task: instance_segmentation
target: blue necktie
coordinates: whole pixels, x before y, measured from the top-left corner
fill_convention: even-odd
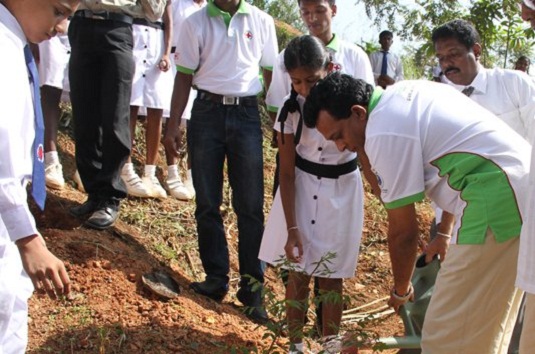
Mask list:
[[[41,210],[44,210],[46,195],[46,193],[44,159],[44,148],[43,144],[44,138],[44,125],[41,105],[39,83],[39,78],[37,68],[32,54],[29,45],[24,46],[24,52],[29,75],[30,83],[33,89],[33,101],[35,120],[35,138],[32,147],[33,167],[31,193],[36,203]]]
[[[387,75],[387,57],[388,53],[387,51],[383,51],[383,56],[381,70],[381,75]]]

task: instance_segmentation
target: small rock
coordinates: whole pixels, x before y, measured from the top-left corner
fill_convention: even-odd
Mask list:
[[[216,322],[215,318],[211,317],[208,317],[204,319],[205,322],[210,324],[214,324]]]
[[[128,280],[132,282],[136,282],[136,275],[135,273],[131,273],[129,274],[128,275]]]
[[[92,267],[98,268],[102,268],[102,265],[100,261],[96,260],[94,261],[93,261],[92,265],[94,266]]]
[[[106,260],[102,262],[102,268],[106,270],[110,270],[112,269],[112,265],[110,261]]]

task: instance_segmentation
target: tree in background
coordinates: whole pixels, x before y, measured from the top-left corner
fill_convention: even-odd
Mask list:
[[[473,22],[480,34],[483,48],[482,64],[487,67],[501,66],[510,68],[510,62],[523,53],[532,53],[533,40],[534,35],[532,29],[525,29],[519,15],[518,0],[472,0],[468,1],[418,0],[411,2],[396,0],[386,2],[382,0],[356,0],[357,4],[361,3],[365,5],[367,15],[379,27],[385,23],[402,39],[419,43],[416,47],[409,50],[413,56],[414,65],[422,70],[434,66],[434,50],[431,40],[431,33],[434,28],[448,21],[459,18]]]
[[[247,0],[248,2],[271,15],[275,19],[283,22],[295,28],[301,32],[306,32],[306,28],[301,19],[298,6],[297,5],[297,1],[293,0]]]

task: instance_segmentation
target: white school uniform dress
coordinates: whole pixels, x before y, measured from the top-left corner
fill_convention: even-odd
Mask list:
[[[164,30],[143,25],[133,24],[132,28],[133,32],[134,44],[133,53],[135,61],[135,70],[132,87],[131,102],[131,106],[134,106],[157,109],[169,109],[174,81],[173,71],[169,70],[165,73],[159,69],[159,63],[165,51],[164,40]]]
[[[23,269],[18,249],[14,242],[20,239],[37,233],[34,219],[27,206],[27,195],[25,187],[32,174],[32,145],[35,137],[33,98],[23,51],[27,41],[23,32],[16,20],[4,6],[0,4],[0,73],[2,79],[0,85],[0,150],[2,154],[0,161],[0,354],[19,354],[24,352],[27,344],[27,318],[28,314],[27,301],[33,290],[33,285]]]
[[[404,80],[403,66],[401,58],[392,52],[388,52],[387,57],[387,75],[392,78],[397,82]],[[375,80],[380,76],[382,67],[383,55],[383,51],[378,51],[370,54],[370,61],[374,76]]]
[[[333,70],[364,80],[373,85],[374,79],[369,59],[365,52],[359,47],[343,40],[334,34],[333,38],[326,47],[332,55]],[[282,50],[277,58],[276,64],[273,68],[272,81],[266,97],[266,104],[270,112],[278,112],[279,108],[283,105],[286,96],[290,93],[291,85],[291,80],[285,68],[284,61],[284,50]]]
[[[63,34],[59,34],[49,40],[39,43],[39,52],[40,60],[38,66],[41,87],[45,85],[60,89],[66,92],[70,92],[70,87],[68,75],[68,67],[70,58],[71,48],[67,33]]]
[[[178,40],[183,22],[190,15],[206,6],[207,0],[200,4],[195,3],[193,0],[173,0],[172,4],[173,18],[173,46],[177,49],[179,44]],[[189,120],[191,117],[191,110],[193,106],[193,103],[197,95],[197,89],[191,88],[188,102],[181,118],[183,119],[182,123],[185,124],[185,120]],[[175,51],[172,55],[175,64],[172,69],[173,71],[173,78],[176,74],[176,65],[178,65],[178,52]]]
[[[523,137],[531,144],[533,140],[533,121],[535,117],[535,82],[526,74],[517,70],[510,70],[497,68],[491,69],[487,69],[480,66],[478,73],[471,84],[466,86],[456,85],[450,82],[450,84],[460,91],[469,86],[474,87],[474,91],[470,96],[470,98],[496,115]]]
[[[304,272],[310,275],[331,278],[349,278],[354,276],[357,264],[363,224],[363,189],[360,171],[357,169],[336,179],[321,178],[303,171],[295,167],[295,204],[296,220],[302,239],[304,253],[301,262],[291,269]],[[284,248],[288,235],[286,222],[279,189],[276,194],[264,232],[259,254],[259,259],[275,265],[280,264],[286,258]],[[303,123],[302,134],[295,151],[304,159],[318,164],[339,165],[355,159],[357,154],[348,151],[340,152],[332,141],[328,141],[315,129],[307,128]],[[289,113],[284,126],[284,134],[295,134],[299,119],[299,113]],[[328,252],[335,256],[318,266],[317,262],[328,258]],[[305,99],[298,95],[298,100],[302,112]],[[281,131],[280,122],[275,122],[275,130]]]

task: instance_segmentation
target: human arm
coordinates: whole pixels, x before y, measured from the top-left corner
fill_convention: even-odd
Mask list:
[[[173,34],[172,36],[173,28],[173,20],[171,2],[172,1],[168,0],[165,9],[163,16],[164,32],[164,52],[162,57],[159,63],[159,69],[164,72],[167,72],[171,67],[171,61],[170,57],[171,53],[171,49],[173,41]]]
[[[48,250],[42,236],[35,234],[20,239],[15,242],[17,246],[21,257],[23,267],[30,278],[36,290],[45,290],[49,296],[54,299],[59,295],[67,295],[70,291],[70,281],[63,262],[56,257]]]
[[[188,102],[189,96],[191,90],[193,77],[192,74],[188,74],[178,71],[175,77],[171,103],[170,116],[167,123],[167,127],[163,142],[166,152],[171,154],[175,158],[179,158],[179,150],[182,139],[182,133],[180,129],[181,120],[185,109]]]
[[[299,262],[303,254],[303,246],[300,231],[298,228],[295,209],[295,147],[293,134],[284,134],[284,139],[279,131],[278,135],[279,157],[280,164],[279,183],[280,194],[288,232],[288,238],[284,248],[287,257],[290,262]],[[295,254],[295,248],[297,248],[297,257]]]
[[[388,219],[388,245],[392,267],[392,271],[394,279],[394,283],[391,296],[388,302],[389,306],[392,306],[397,313],[403,304],[410,300],[410,296],[404,300],[398,299],[410,293],[412,288],[411,281],[416,258],[418,243],[418,225],[414,203],[413,203],[394,209],[387,209]]]
[[[156,22],[163,16],[168,0],[138,0],[138,4],[140,4],[146,19],[152,22]]]
[[[437,222],[437,232],[436,237],[433,238],[425,248],[426,256],[426,263],[432,262],[434,255],[439,255],[441,262],[445,260],[451,239],[452,234],[455,221],[454,215],[445,211],[442,211],[442,216],[440,222]]]

